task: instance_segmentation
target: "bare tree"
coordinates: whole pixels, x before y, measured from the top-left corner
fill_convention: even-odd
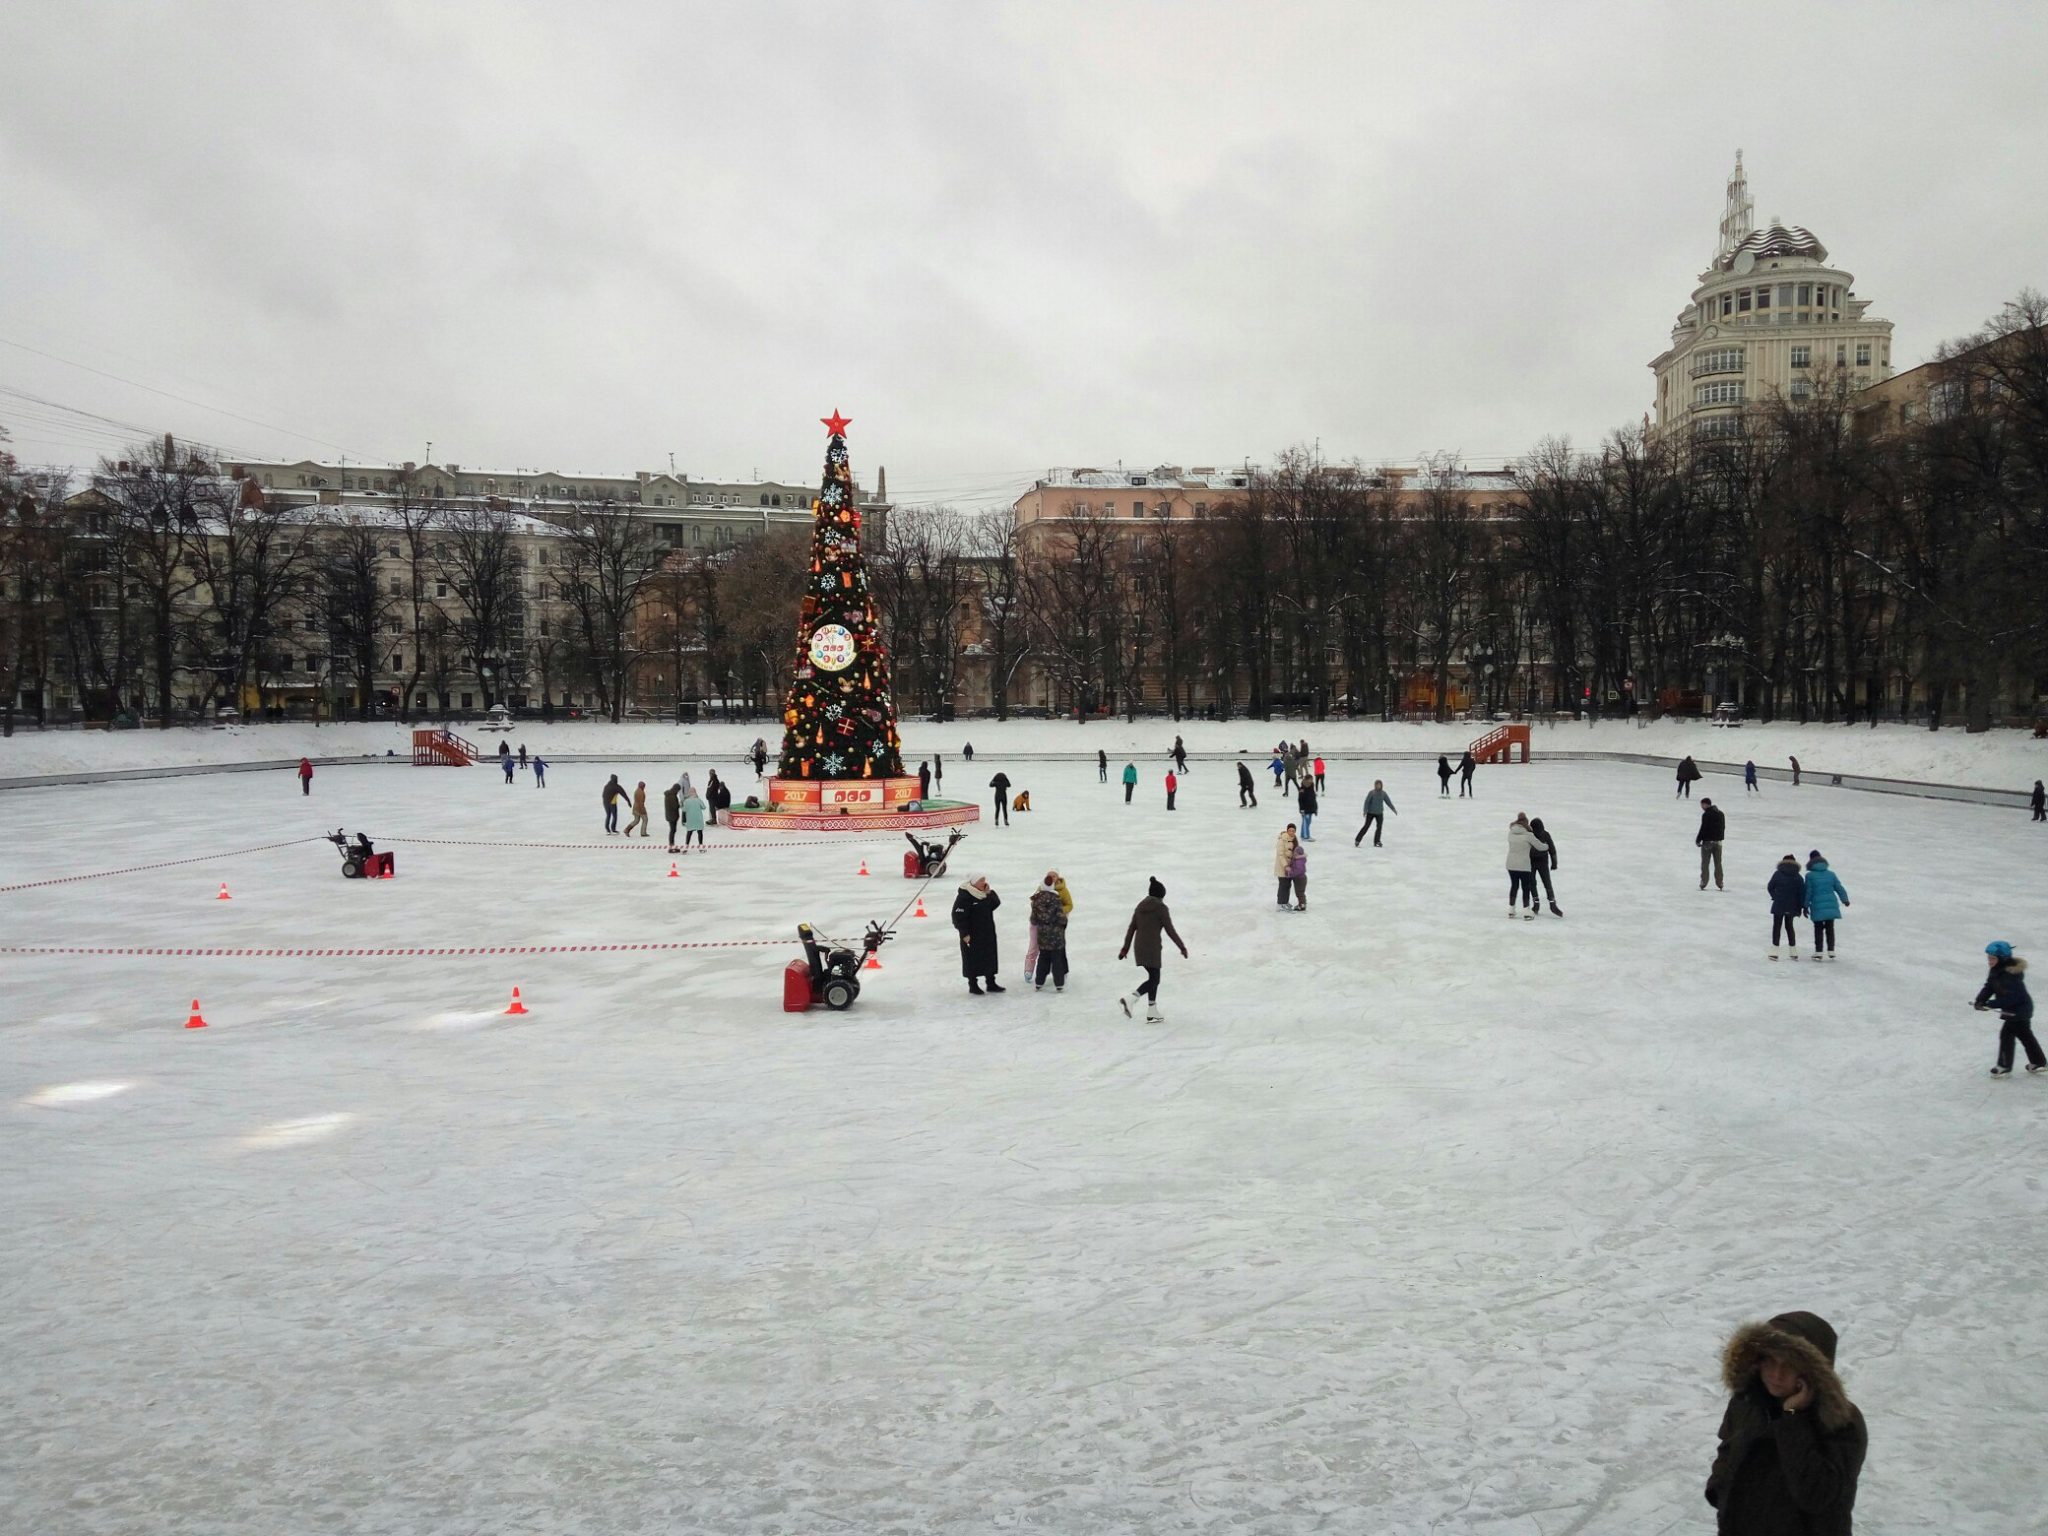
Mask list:
[[[1024,572],[1017,526],[1009,507],[988,510],[970,522],[966,535],[968,552],[975,565],[980,604],[979,627],[989,659],[990,703],[999,719],[1008,719],[1011,687],[1017,672],[1030,653],[1030,619],[1026,610]]]
[[[1040,525],[1038,547],[1025,575],[1035,663],[1053,680],[1056,703],[1091,714],[1109,686],[1116,658],[1112,628],[1117,599],[1114,546],[1116,531],[1111,517],[1088,507],[1056,522]]]
[[[102,460],[92,488],[106,512],[110,559],[109,577],[133,587],[140,608],[153,670],[160,727],[168,728],[173,721],[179,645],[188,602],[197,584],[192,553],[203,535],[205,520],[219,511],[223,489],[213,466],[198,454],[184,450],[167,437],[131,451],[131,458],[117,462]],[[211,699],[218,683],[210,673],[203,694]]]
[[[652,525],[634,513],[607,502],[577,507],[568,519],[562,578],[583,647],[592,661],[600,699],[613,722],[621,719],[626,705],[629,679],[640,652],[634,621],[645,590],[660,569],[665,552],[657,545]]]
[[[403,600],[388,590],[382,554],[388,534],[373,526],[346,524],[322,539],[317,562],[317,598],[328,636],[331,665],[352,677],[358,693],[358,715],[366,721],[374,717],[375,705],[373,695],[378,662],[391,637],[387,634]]]
[[[266,503],[254,485],[222,479],[207,487],[210,506],[186,552],[196,577],[198,643],[228,697],[238,703],[252,679],[258,648],[280,640],[288,608],[304,593],[310,568],[303,558],[307,540],[303,517],[296,510]]]
[[[46,681],[50,674],[57,639],[61,632],[60,581],[64,547],[61,507],[66,478],[46,475],[41,481],[22,471],[12,455],[0,446],[0,737],[13,735],[18,702],[25,692],[32,696],[38,723],[47,723]],[[0,445],[8,441],[5,429],[0,427]]]
[[[485,709],[500,701],[506,685],[523,665],[524,615],[520,557],[514,538],[514,513],[484,502],[457,506],[440,517],[441,536],[435,540],[440,577],[452,584],[461,607],[455,623],[470,659],[466,667],[477,677]]]

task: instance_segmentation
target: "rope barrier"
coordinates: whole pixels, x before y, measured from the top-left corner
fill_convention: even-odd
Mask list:
[[[0,894],[208,862],[325,840],[324,836],[313,836],[228,851],[117,869],[65,876],[0,886]]]
[[[558,850],[601,850],[670,853],[669,845],[661,839],[640,839],[597,842],[561,842],[474,840],[380,834],[374,839],[379,845],[387,843],[426,846],[528,848]],[[726,851],[736,849],[776,849],[833,846],[844,847],[872,841],[895,841],[878,833],[867,836],[849,836],[804,840],[762,839],[699,845],[705,851]]]
[[[445,947],[341,948],[291,948],[0,946],[0,954],[22,956],[172,957],[183,958],[370,958],[443,957],[672,951],[732,947],[791,947],[792,940],[774,939],[593,944],[495,945]]]

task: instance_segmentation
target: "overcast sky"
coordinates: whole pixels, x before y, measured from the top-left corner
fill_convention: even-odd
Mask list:
[[[1649,407],[1651,360],[1710,255],[1734,150],[1743,148],[1759,215],[1811,227],[1895,330],[1894,363],[1907,367],[2048,275],[2046,5],[1428,5],[835,3],[85,4],[16,0],[0,9],[0,417],[26,460],[88,463],[132,426],[179,432],[247,456],[422,459],[613,473],[668,464],[696,475],[818,478],[825,413],[844,409],[862,482],[886,464],[896,497],[989,500],[1052,465],[1224,464],[1317,440],[1326,456],[1384,462],[1447,449],[1489,464],[1559,433],[1589,444]]]

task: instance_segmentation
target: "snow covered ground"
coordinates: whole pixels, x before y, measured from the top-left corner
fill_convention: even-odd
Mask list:
[[[1470,1532],[1522,1536],[1711,1530],[1701,1490],[1721,1406],[1716,1351],[1736,1322],[1803,1306],[1840,1328],[1842,1373],[1872,1426],[1858,1530],[2010,1534],[2041,1529],[2039,1437],[2048,1391],[2039,1313],[2048,1081],[1988,1079],[1996,1021],[1967,1009],[1990,937],[2048,950],[2048,833],[2014,812],[1818,788],[1705,786],[1729,807],[1729,891],[1697,891],[1692,806],[1653,768],[1557,763],[1481,770],[1477,802],[1440,801],[1425,764],[1335,765],[1303,915],[1274,911],[1269,869],[1278,800],[1240,812],[1228,765],[1198,763],[1168,815],[1152,758],[1136,806],[1079,762],[1026,760],[1041,737],[1120,749],[1127,727],[910,728],[912,749],[944,748],[955,794],[1004,767],[1040,806],[1009,829],[976,827],[954,871],[986,870],[1001,893],[1007,996],[966,996],[938,884],[849,1015],[779,1012],[796,919],[846,933],[908,900],[896,842],[829,844],[717,833],[672,882],[659,845],[606,843],[596,801],[606,764],[562,761],[545,793],[487,770],[330,767],[307,802],[282,771],[0,793],[0,886],[365,826],[399,853],[397,881],[344,882],[325,844],[0,894],[5,944],[395,946],[772,939],[776,946],[674,952],[396,959],[1,958],[0,1480],[12,1528],[39,1536],[307,1532]],[[1765,881],[1778,854],[1825,849],[1852,896],[1835,965],[1768,963]],[[1137,974],[1114,959],[1127,913],[1156,873],[1194,957],[1168,956],[1164,1027],[1126,1022],[1112,1000]],[[1029,886],[1050,866],[1072,881],[1074,979],[1059,998],[1016,986]],[[1560,843],[1563,920],[1506,921],[1503,832],[1516,809],[1543,815]],[[1373,774],[1400,805],[1383,850],[1349,844]],[[1910,733],[1813,731],[1859,771]],[[1190,745],[1227,750],[1249,725],[1189,728]],[[1323,728],[1437,743],[1461,729]],[[1016,746],[956,761],[961,735]],[[195,995],[213,1027],[179,1028]],[[515,983],[532,1013],[501,1015]]]
[[[2048,772],[2048,743],[2013,728],[1972,736],[1955,727],[1936,732],[1902,726],[1751,724],[1732,731],[1676,719],[1663,721],[1537,724],[1533,743],[1537,752],[1605,752],[1695,758],[1781,769],[1795,753],[1809,774],[1849,773],[2021,791]],[[973,742],[979,753],[1093,756],[1096,750],[1158,759],[1178,732],[1194,754],[1264,755],[1280,737],[1303,739],[1328,756],[1355,752],[1456,754],[1490,726],[1482,723],[1426,724],[1300,720],[1205,722],[1147,718],[1134,723],[1112,720],[1078,727],[1067,721],[971,720],[941,725],[913,720],[903,726],[906,751],[913,759],[938,752],[951,764],[963,743]],[[409,725],[346,723],[328,726],[258,724],[222,729],[182,728],[167,732],[24,732],[0,741],[0,777],[341,756],[410,757]],[[695,725],[519,722],[508,738],[554,758],[596,754],[683,754],[712,762],[733,761],[760,735],[778,743],[780,726],[767,721]],[[454,729],[494,750],[497,737],[470,724]]]

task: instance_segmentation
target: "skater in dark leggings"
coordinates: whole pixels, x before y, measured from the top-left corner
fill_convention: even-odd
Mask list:
[[[1799,959],[1796,919],[1806,908],[1806,884],[1794,855],[1788,853],[1781,860],[1767,884],[1770,897],[1773,923],[1771,959],[1777,960],[1781,933],[1794,961]]]
[[[1532,873],[1541,885],[1550,913],[1561,918],[1563,914],[1556,900],[1551,875],[1558,862],[1558,853],[1555,839],[1547,830],[1541,818],[1535,818],[1530,821],[1530,829],[1546,846],[1534,851],[1532,858]]]
[[[1446,756],[1440,754],[1437,766],[1437,772],[1440,782],[1440,796],[1448,797],[1450,782],[1453,773]]]
[[[1844,886],[1817,850],[1812,850],[1806,869],[1806,911],[1812,925],[1815,959],[1833,958],[1835,946],[1835,922],[1850,903]]]
[[[2033,1005],[2024,978],[2027,963],[2014,955],[2010,942],[1994,941],[1985,948],[1990,972],[1973,1003],[1979,1011],[1996,1006],[2002,1019],[1997,1062],[1991,1075],[2004,1077],[2011,1072],[2016,1044],[2026,1051],[2029,1074],[2048,1070],[2048,1061],[2031,1028]]]

